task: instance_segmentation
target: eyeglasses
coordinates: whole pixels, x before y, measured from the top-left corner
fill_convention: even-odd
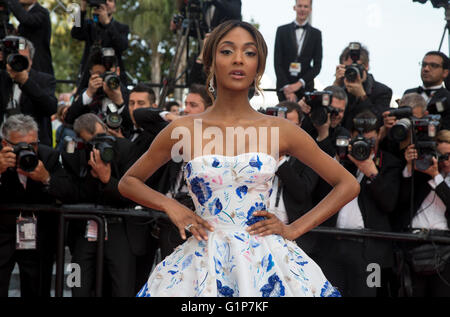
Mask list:
[[[436,69],[442,67],[443,67],[443,65],[431,62],[431,63],[424,62],[420,62],[419,65],[422,67],[420,68],[424,68],[428,66],[432,69]]]
[[[15,146],[19,144],[20,143],[25,143],[23,142],[14,143],[5,138],[4,140],[9,144],[13,146]],[[39,140],[35,142],[27,143],[27,144],[31,145],[33,147],[37,147],[39,145],[40,141]]]
[[[438,161],[441,162],[448,160],[450,156],[450,153],[445,153],[447,154],[442,154],[438,156]]]

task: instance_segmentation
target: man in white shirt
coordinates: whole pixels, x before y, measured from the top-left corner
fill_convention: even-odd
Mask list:
[[[379,129],[376,116],[369,111],[356,115],[355,120],[366,120],[362,132],[365,142],[374,144],[367,158],[359,157],[349,150],[348,158],[340,162],[357,178],[361,186],[360,194],[340,210],[335,218],[337,228],[346,229],[371,229],[379,231],[391,231],[389,216],[396,208],[398,195],[400,188],[401,162],[391,154],[378,149],[377,139]],[[344,236],[339,236],[326,239],[327,243],[322,242],[319,263],[330,282],[337,286],[343,296],[358,296],[371,297],[377,295],[377,287],[370,287],[367,283],[368,272],[367,268],[370,263],[376,263],[381,267],[383,276],[384,269],[388,270],[393,264],[393,254],[392,245],[388,241],[358,238],[348,238]],[[352,130],[353,141],[358,134],[358,130]],[[385,287],[383,279],[381,279],[381,287]]]
[[[421,229],[438,230],[439,234],[450,234],[449,229],[450,183],[450,130],[440,130],[436,138],[437,144],[437,158],[433,157],[431,166],[427,169],[423,171],[416,168],[413,171],[414,161],[419,157],[414,145],[410,145],[405,152],[405,158],[407,163],[403,171],[403,178],[401,199],[406,206],[411,200],[411,192],[413,192],[413,205],[407,210],[403,210],[403,227],[409,226],[413,232],[417,229]],[[411,270],[412,296],[450,296],[450,287],[448,283],[450,280],[450,266],[448,262],[442,272],[429,275],[424,275]],[[414,178],[414,187],[411,186],[412,178]]]

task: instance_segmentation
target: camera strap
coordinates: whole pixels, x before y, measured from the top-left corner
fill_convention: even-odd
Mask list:
[[[37,235],[36,230],[37,224],[37,220],[34,214],[30,217],[22,217],[21,211],[16,219],[16,250],[32,250],[36,249],[36,239]]]

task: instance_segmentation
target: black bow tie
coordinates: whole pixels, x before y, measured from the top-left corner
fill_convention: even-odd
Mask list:
[[[417,92],[420,94],[424,93],[429,97],[431,97],[432,94],[438,90],[440,89],[427,89],[420,86],[419,88],[418,86]]]
[[[300,28],[301,28],[305,29],[306,27],[306,23],[305,25],[301,25],[295,24],[295,28],[296,30]]]

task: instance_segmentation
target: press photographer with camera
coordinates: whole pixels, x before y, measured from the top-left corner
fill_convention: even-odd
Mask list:
[[[428,229],[431,234],[449,236],[450,176],[450,130],[440,130],[435,138],[436,146],[432,161],[428,168],[417,166],[416,162],[421,157],[414,144],[409,145],[405,153],[406,166],[403,171],[403,180],[400,198],[404,206],[410,206],[402,209],[402,229],[415,233]],[[450,248],[446,245],[435,244],[405,243],[403,247],[410,270],[403,270],[403,281],[410,281],[405,283],[407,295],[417,297],[429,296],[438,297],[446,297],[450,295],[450,267],[449,263],[450,255]],[[421,257],[421,261],[415,260]]]
[[[0,172],[0,201],[4,204],[55,204],[56,198],[50,194],[50,187],[59,185],[52,178],[64,175],[64,171],[59,161],[59,153],[50,147],[39,143],[37,123],[31,116],[20,114],[8,117],[1,127]],[[7,297],[11,275],[15,264],[18,264],[20,272],[20,288],[22,297],[50,296],[50,290],[52,271],[56,247],[57,225],[57,218],[55,214],[43,212],[34,213],[28,212],[9,212],[1,211],[0,216],[0,277],[0,297]],[[20,236],[16,238],[16,229]]]
[[[39,4],[37,0],[6,0],[7,6],[20,23],[18,27],[18,35],[28,39],[32,42],[35,48],[35,53],[33,59],[32,68],[37,71],[47,73],[54,76],[50,46],[51,36],[51,28],[50,15],[48,10]]]
[[[377,116],[369,111],[365,111],[355,116],[351,139],[347,139],[347,144],[338,144],[345,152],[340,161],[359,181],[361,188],[359,196],[345,206],[333,217],[328,220],[328,226],[334,226],[345,229],[361,229],[365,228],[381,231],[391,231],[389,213],[394,212],[397,205],[397,198],[400,188],[401,162],[391,154],[379,149],[376,141],[378,136],[379,127]],[[378,263],[382,270],[389,270],[393,264],[393,252],[391,243],[383,240],[345,237],[321,237],[320,255],[319,262],[324,272],[345,296],[358,296],[371,297],[376,295],[378,289],[368,287],[366,280],[368,274],[366,270],[369,263]],[[381,288],[387,287],[382,277]],[[341,150],[337,149],[338,155]]]
[[[79,139],[72,140],[73,144],[67,146],[65,151],[61,153],[64,167],[71,176],[72,180],[72,197],[79,203],[97,204],[117,208],[130,208],[135,205],[120,195],[117,188],[118,181],[133,163],[132,153],[133,149],[132,143],[124,138],[116,138],[108,134],[106,125],[94,113],[87,113],[76,119],[73,127]],[[106,287],[111,291],[112,296],[130,297],[135,295],[136,262],[136,256],[144,254],[146,250],[147,227],[137,219],[119,216],[106,216],[104,255],[107,280],[112,283]],[[69,225],[69,244],[72,255],[72,261],[79,264],[81,268],[81,287],[73,287],[72,292],[74,297],[91,297],[95,281],[97,226],[94,221],[71,221]]]
[[[12,36],[7,36],[0,42],[1,54],[1,60],[5,68],[0,70],[0,122],[4,121],[9,116],[20,113],[30,115],[37,121],[39,128],[38,132],[40,143],[52,146],[52,137],[51,116],[57,111],[57,100],[54,94],[55,90],[56,82],[53,76],[43,72],[36,71],[32,67],[35,50],[33,44],[28,40],[22,37]]]
[[[287,100],[296,102],[302,98],[305,91],[314,91],[314,78],[320,73],[322,62],[322,38],[321,31],[313,27],[308,23],[308,19],[312,11],[312,0],[295,0],[294,11],[297,13],[294,22],[278,27],[275,40],[274,57],[274,65],[277,79],[276,88],[279,101]]]
[[[359,113],[366,110],[370,110],[381,120],[382,113],[389,108],[392,96],[392,90],[385,85],[375,80],[373,75],[369,71],[369,51],[358,42],[351,42],[342,52],[339,59],[340,64],[336,67],[335,80],[333,85],[341,87],[345,89],[348,96],[348,104],[344,114],[342,126],[351,131],[353,124],[353,118]]]
[[[117,65],[117,59],[113,49],[109,48],[102,48],[104,49],[94,51],[91,55],[89,61],[89,71],[90,75],[89,82],[87,89],[81,91],[76,95],[72,104],[66,114],[66,122],[71,124],[81,115],[87,113],[94,113],[100,117],[106,124],[111,131],[116,133],[116,136],[120,136],[123,131],[130,130],[132,126],[131,120],[127,112],[128,91],[124,84],[119,77],[121,70]]]
[[[441,115],[441,127],[444,129],[450,129],[450,93],[444,85],[444,81],[448,77],[450,61],[448,57],[444,53],[437,51],[431,51],[426,53],[421,63],[421,79],[423,84],[419,87],[406,90],[403,94],[412,93],[419,93],[426,101],[429,114],[437,114]]]
[[[342,128],[341,124],[347,104],[348,99],[345,90],[340,87],[334,86],[328,86],[323,91],[307,92],[304,98],[298,102],[299,105],[305,115],[305,118],[301,127],[312,136],[323,150],[331,156],[334,157],[336,153],[335,148],[336,138]]]
[[[384,123],[380,130],[379,137],[380,147],[385,150],[393,154],[399,159],[404,160],[404,151],[411,142],[412,132],[411,128],[412,124],[412,119],[417,118],[422,118],[428,115],[426,102],[422,96],[416,93],[408,93],[403,96],[399,103],[399,108],[391,108],[382,114]]]
[[[110,47],[114,49],[118,61],[117,64],[121,70],[120,80],[124,83],[128,82],[125,71],[125,66],[122,59],[122,54],[128,47],[128,42],[129,26],[116,21],[113,16],[116,11],[116,0],[81,0],[80,6],[81,12],[81,24],[78,28],[75,24],[71,31],[72,38],[85,42],[85,46],[80,66],[81,82],[82,84],[89,76],[88,60],[93,48],[99,48]],[[92,9],[92,18],[87,18],[87,13],[88,7]]]

